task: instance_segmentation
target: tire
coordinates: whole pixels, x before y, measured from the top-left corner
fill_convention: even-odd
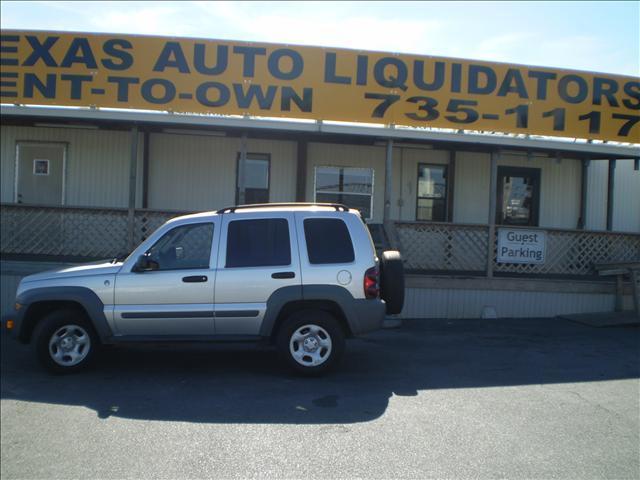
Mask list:
[[[403,310],[405,292],[404,277],[404,268],[400,253],[394,250],[389,250],[382,253],[380,264],[380,282],[381,298],[386,302],[386,312],[389,314],[398,314]]]
[[[92,361],[96,354],[99,344],[98,338],[92,326],[83,314],[73,310],[58,310],[48,314],[37,323],[33,336],[33,345],[36,357],[43,367],[51,373],[61,374],[78,372],[86,368]]]
[[[320,375],[329,371],[337,365],[344,351],[344,333],[338,321],[330,313],[320,310],[302,310],[294,313],[286,319],[277,333],[276,342],[277,348],[281,356],[289,366],[299,373],[310,376]]]

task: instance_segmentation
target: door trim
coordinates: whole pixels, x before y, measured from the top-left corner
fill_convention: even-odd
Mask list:
[[[44,141],[32,140],[16,140],[14,170],[14,203],[18,203],[19,166],[20,162],[20,146],[45,146],[49,145],[51,146],[62,147],[63,151],[62,178],[61,207],[66,205],[67,161],[67,155],[69,144],[69,142]]]

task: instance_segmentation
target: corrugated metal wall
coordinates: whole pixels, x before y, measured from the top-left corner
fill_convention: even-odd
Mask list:
[[[540,213],[539,220],[540,227],[573,229],[577,227],[580,208],[581,163],[573,159],[562,159],[559,163],[556,159],[535,157],[529,160],[523,155],[502,154],[498,161],[498,166],[510,166],[541,169]],[[487,223],[489,210],[490,155],[482,153],[458,152],[456,159],[455,194],[454,203],[454,221],[460,223]]]
[[[629,160],[618,160],[616,164],[614,184],[614,206],[612,224],[612,230],[622,232],[640,232],[640,171],[634,170],[634,162]],[[606,230],[606,221],[608,186],[608,160],[591,160],[588,170],[588,182],[587,215],[586,228],[593,230]]]
[[[628,160],[621,160],[616,162],[615,185],[614,184],[615,195],[612,225],[613,231],[632,232],[640,232],[640,171],[634,170],[633,162]]]
[[[175,210],[211,210],[235,204],[236,169],[237,156],[240,149],[240,139],[203,136],[167,134],[151,134],[150,143],[149,182],[149,208]],[[247,143],[247,151],[251,153],[266,153],[271,155],[270,188],[270,202],[294,201],[296,186],[296,142],[249,139]]]
[[[1,150],[1,202],[14,202],[15,179],[16,143],[20,141],[67,142],[66,187],[65,204],[75,206],[127,207],[128,203],[129,187],[130,133],[125,131],[115,131],[67,128],[50,128],[2,126],[0,138]],[[141,182],[142,162],[138,161],[138,204],[141,204]],[[138,141],[139,159],[141,158],[142,138]]]
[[[130,133],[125,131],[32,127],[2,126],[0,140],[0,199],[4,202],[14,202],[16,141],[68,142],[65,204],[81,206],[126,207],[128,202],[128,179],[130,148]],[[235,202],[236,159],[240,146],[240,139],[162,133],[150,135],[149,208],[173,210],[196,210],[213,209]],[[580,162],[572,159],[534,158],[528,161],[525,156],[504,154],[498,164],[542,169],[540,227],[576,228],[579,214],[581,171]],[[385,147],[316,143],[309,143],[306,189],[308,202],[314,199],[314,168],[323,164],[374,168],[374,221],[381,222],[383,213]],[[456,156],[454,210],[454,223],[486,223],[488,215],[490,155],[461,151]],[[392,218],[415,221],[415,212],[418,163],[448,163],[448,151],[395,147],[394,152],[392,206]],[[296,142],[249,139],[247,148],[251,152],[271,154],[271,201],[294,201],[296,185]],[[616,231],[640,232],[640,171],[633,171],[633,161],[618,161],[613,226]],[[588,180],[587,229],[603,230],[606,226],[607,161],[591,161]],[[142,206],[142,135],[139,137],[137,207]]]

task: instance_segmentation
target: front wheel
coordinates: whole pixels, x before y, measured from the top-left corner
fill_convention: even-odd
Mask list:
[[[37,358],[44,368],[53,373],[69,373],[78,371],[85,368],[92,360],[98,345],[98,340],[90,323],[78,312],[70,310],[61,310],[52,312],[46,316],[38,323],[34,332],[34,347]]]
[[[335,367],[344,350],[344,334],[338,321],[330,313],[320,310],[306,310],[296,312],[286,319],[278,333],[277,340],[277,346],[281,355],[290,366],[296,371],[306,375],[319,375]]]

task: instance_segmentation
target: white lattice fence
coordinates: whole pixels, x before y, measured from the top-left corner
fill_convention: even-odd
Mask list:
[[[137,244],[149,237],[155,230],[171,218],[184,214],[183,212],[171,212],[147,210],[137,210],[135,213],[135,227],[134,234]]]
[[[27,254],[60,256],[105,257],[113,256],[126,251],[127,229],[127,210],[109,210],[86,208],[71,208],[13,205],[2,205],[0,210],[2,231],[0,247],[3,254]]]
[[[419,271],[481,272],[486,270],[486,263],[488,240],[488,227],[479,225],[444,224],[440,223],[418,223],[400,222],[396,224],[396,229],[400,243],[406,269]]]
[[[124,209],[100,209],[96,208],[13,205],[4,204],[0,206],[1,230],[0,251],[4,254],[43,255],[100,258],[107,258],[119,256],[129,251],[128,238],[128,211]],[[134,241],[136,245],[145,239],[157,228],[167,220],[180,214],[176,212],[167,212],[143,210],[136,210],[134,220]]]

